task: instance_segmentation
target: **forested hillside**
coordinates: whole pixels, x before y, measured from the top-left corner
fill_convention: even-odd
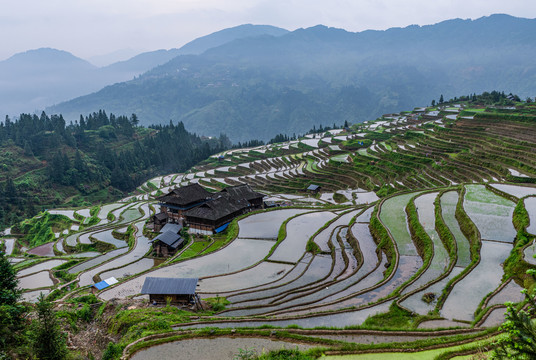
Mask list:
[[[62,115],[35,115],[23,114],[13,122],[8,116],[0,126],[0,220],[0,228],[36,213],[47,207],[76,206],[115,199],[133,190],[146,179],[157,174],[183,171],[212,154],[230,145],[225,136],[215,139],[203,139],[186,131],[182,123],[155,126],[148,128],[138,126],[139,119],[134,113],[130,117],[109,115],[104,111],[98,111],[67,125]]]

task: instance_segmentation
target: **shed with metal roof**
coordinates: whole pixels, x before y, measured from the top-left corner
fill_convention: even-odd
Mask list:
[[[148,294],[151,302],[163,303],[167,303],[168,299],[172,303],[186,303],[195,301],[196,290],[198,279],[196,278],[171,278],[151,277],[147,277],[144,282],[141,293],[144,294]]]

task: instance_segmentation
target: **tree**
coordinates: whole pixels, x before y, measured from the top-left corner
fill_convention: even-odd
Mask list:
[[[436,102],[434,98],[431,103],[431,106],[435,106]]]
[[[136,114],[133,113],[131,116],[131,117],[130,121],[133,127],[135,127],[139,124],[139,120]]]
[[[37,314],[38,318],[34,323],[32,334],[32,347],[34,352],[38,359],[47,360],[61,360],[66,358],[67,351],[65,335],[61,330],[55,313],[53,309],[53,304],[46,300],[45,296],[41,293],[36,304]]]
[[[536,325],[533,320],[536,310],[536,295],[530,294],[528,290],[524,288],[523,292],[526,298],[527,305],[524,310],[517,308],[513,303],[507,303],[507,309],[506,320],[500,328],[507,336],[497,342],[494,357],[498,359],[536,359]],[[528,270],[527,273],[535,275],[536,270]]]
[[[439,102],[441,105],[444,101],[444,98],[442,93],[440,96]]]
[[[18,280],[16,276],[16,272],[11,265],[3,252],[0,252],[0,355],[18,342],[20,330],[24,329],[24,314],[26,310],[24,306],[18,303],[21,296],[21,292],[18,288]]]

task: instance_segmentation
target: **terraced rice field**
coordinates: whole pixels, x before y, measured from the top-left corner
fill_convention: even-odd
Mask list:
[[[66,282],[54,277],[55,268],[78,256],[97,256],[70,265],[66,273],[76,276],[71,285],[83,294],[96,281],[114,276],[120,282],[97,293],[101,300],[137,298],[146,277],[199,277],[198,295],[203,299],[222,297],[229,302],[222,311],[186,324],[177,324],[173,329],[214,327],[227,328],[256,328],[267,325],[277,328],[295,325],[303,328],[369,326],[380,318],[374,315],[401,312],[412,322],[420,315],[423,322],[413,326],[420,329],[447,327],[475,327],[483,312],[490,312],[481,326],[496,326],[502,319],[503,308],[489,309],[506,301],[521,302],[520,289],[522,274],[505,273],[516,239],[513,216],[517,201],[522,198],[529,217],[528,233],[536,234],[536,186],[506,182],[528,182],[536,177],[536,130],[533,126],[501,118],[457,117],[453,111],[444,111],[435,119],[426,121],[410,114],[394,114],[378,122],[360,125],[353,134],[340,129],[316,134],[290,142],[229,151],[215,155],[186,173],[158,177],[140,186],[136,194],[117,202],[100,206],[99,224],[59,235],[52,259],[33,264],[23,261],[18,263],[20,286],[26,289],[25,299],[35,301],[40,287],[47,293]],[[190,239],[189,247],[175,258],[154,260],[149,237],[156,236],[147,225],[157,204],[155,187],[163,192],[197,182],[211,191],[246,182],[279,205],[278,209],[250,214],[241,218],[231,228],[238,229],[235,237],[231,231],[211,237]],[[191,356],[204,346],[205,338],[163,345],[137,353],[133,358],[152,358],[154,354],[175,353],[178,346]],[[410,354],[385,351],[381,354],[361,354],[340,358],[429,358],[447,349],[438,349]],[[532,240],[525,246],[523,264],[536,266],[536,246]],[[211,346],[226,348],[236,350],[237,339],[219,338],[211,341]],[[24,251],[10,238],[5,240],[8,254]],[[74,219],[74,210],[51,210]],[[108,247],[102,253],[94,251],[95,241]],[[318,194],[304,190],[312,184],[321,186]],[[137,229],[128,240],[127,226]],[[77,214],[88,217],[89,209],[82,209]],[[385,341],[394,342],[401,338],[394,335]],[[474,233],[468,230],[473,224],[478,231]],[[76,251],[87,246],[91,251]],[[517,175],[508,170],[519,169]]]
[[[524,200],[524,204],[529,216],[529,226],[527,227],[527,231],[532,234],[536,236],[536,197],[529,197]]]
[[[487,189],[482,185],[466,185],[466,195],[464,201],[464,208],[471,219],[480,230],[482,239],[500,241],[512,243],[516,235],[516,231],[512,223],[512,217],[515,205],[512,201],[499,196]]]

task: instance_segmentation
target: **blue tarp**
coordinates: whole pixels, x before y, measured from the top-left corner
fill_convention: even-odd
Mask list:
[[[106,288],[119,282],[114,278],[116,277],[111,277],[109,278],[104,280],[93,285],[93,286],[99,290],[105,289]]]
[[[102,282],[99,282],[95,284],[94,283],[94,287],[98,289],[99,290],[101,290],[108,287],[109,286],[110,286],[109,284],[104,281],[100,281]]]
[[[214,233],[219,233],[223,231],[227,228],[230,223],[231,222],[227,223],[219,227],[214,230],[216,232]]]

